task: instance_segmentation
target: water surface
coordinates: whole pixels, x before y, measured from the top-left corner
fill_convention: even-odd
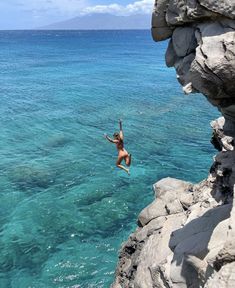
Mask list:
[[[219,113],[208,104],[202,95],[184,96],[177,81],[174,70],[166,68],[164,62],[164,53],[167,43],[153,43],[149,31],[1,31],[0,36],[0,127],[1,131],[0,216],[1,231],[0,238],[0,287],[5,288],[104,287],[108,287],[112,281],[117,260],[117,253],[121,244],[135,228],[138,213],[153,199],[152,184],[161,178],[169,176],[195,182],[199,181],[206,177],[215,152],[209,141],[211,133],[209,124]],[[123,119],[126,148],[132,153],[133,161],[130,177],[115,168],[116,149],[102,137],[105,132],[111,135],[117,130],[119,117]]]

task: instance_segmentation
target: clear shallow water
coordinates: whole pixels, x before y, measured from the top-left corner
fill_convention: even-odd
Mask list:
[[[169,176],[195,182],[199,181],[206,177],[211,163],[214,150],[209,142],[211,133],[209,122],[219,114],[201,95],[184,96],[176,80],[175,71],[164,66],[164,53],[167,43],[153,43],[149,31],[109,31],[89,32],[69,31],[65,32],[35,31],[19,32],[0,32],[0,127],[1,131],[0,144],[1,148],[0,175],[0,286],[4,288],[97,287],[109,287],[113,279],[117,258],[117,252],[121,244],[135,228],[137,215],[153,199],[151,187],[157,180]],[[133,154],[133,164],[130,177],[115,168],[116,154],[115,147],[103,139],[103,133],[113,134],[118,128],[118,118],[123,118],[126,148]]]

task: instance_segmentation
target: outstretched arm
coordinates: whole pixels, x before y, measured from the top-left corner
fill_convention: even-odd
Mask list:
[[[113,143],[117,143],[118,141],[111,138],[106,134],[104,134],[104,138],[108,140],[109,142]]]
[[[122,128],[122,121],[123,120],[119,119],[120,133],[120,139],[123,140],[124,140],[124,136]]]

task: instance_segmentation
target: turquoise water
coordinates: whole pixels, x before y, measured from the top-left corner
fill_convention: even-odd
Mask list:
[[[164,53],[167,43],[153,43],[149,31],[101,31],[97,32],[77,31],[57,32],[43,31],[7,32],[1,31],[0,36],[0,127],[1,131],[0,218],[1,231],[0,238],[0,288],[6,288],[101,287],[108,287],[113,280],[118,250],[121,244],[135,228],[137,215],[153,199],[152,184],[163,177],[170,176],[194,182],[199,181],[206,177],[215,152],[210,143],[211,132],[209,122],[218,116],[218,112],[200,95],[184,96],[176,79],[174,70],[166,68],[164,62]],[[126,148],[133,154],[133,164],[130,177],[123,172],[115,168],[116,149],[102,137],[105,132],[111,135],[117,130],[119,117],[123,119]]]

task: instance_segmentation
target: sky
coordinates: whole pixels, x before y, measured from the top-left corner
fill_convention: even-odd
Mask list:
[[[0,30],[11,29],[28,29],[35,28],[62,21],[78,16],[96,13],[110,13],[116,15],[148,14],[153,10],[154,0],[87,0],[0,0]]]

